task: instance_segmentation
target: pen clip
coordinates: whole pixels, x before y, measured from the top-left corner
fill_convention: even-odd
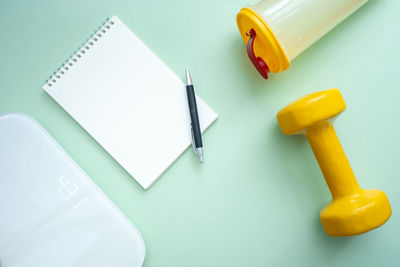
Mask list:
[[[195,145],[194,135],[193,130],[192,123],[191,126],[191,130],[192,144],[193,149],[196,154],[197,152]]]

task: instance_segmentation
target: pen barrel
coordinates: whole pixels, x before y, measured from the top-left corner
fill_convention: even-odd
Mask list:
[[[191,127],[192,127],[194,143],[196,148],[203,147],[201,135],[200,123],[199,120],[197,108],[196,99],[194,91],[193,85],[188,85],[186,86],[189,109],[191,120]]]

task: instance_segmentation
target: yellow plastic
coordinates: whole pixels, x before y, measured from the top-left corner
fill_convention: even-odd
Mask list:
[[[254,46],[254,51],[256,56],[261,58],[265,61],[269,68],[271,72],[277,73],[286,70],[290,66],[290,62],[278,40],[265,22],[252,10],[248,8],[242,8],[240,12],[237,15],[237,24],[240,32],[245,43],[247,44],[249,38],[246,34],[249,30],[253,28],[257,34],[255,39]]]
[[[320,213],[321,222],[327,234],[334,236],[346,236],[360,234],[369,231],[382,225],[391,217],[391,207],[385,192],[375,189],[362,190],[359,186],[349,163],[335,132],[330,119],[337,115],[345,109],[346,105],[338,89],[332,89],[311,94],[304,97],[298,100],[281,110],[277,115],[278,121],[282,130],[286,134],[293,134],[300,133],[305,134],[309,142],[330,190],[332,195],[332,202],[322,209]]]

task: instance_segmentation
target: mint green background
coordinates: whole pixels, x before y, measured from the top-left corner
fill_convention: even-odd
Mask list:
[[[398,167],[400,143],[399,110],[400,2],[392,0],[371,1],[297,58],[288,71],[274,75],[267,81],[260,78],[246,57],[245,46],[236,28],[235,16],[242,6],[256,0],[204,1],[34,1],[0,0],[0,113],[19,111],[25,113],[38,120],[72,157],[139,228],[145,239],[147,250],[145,266],[398,266],[400,226],[399,216],[400,194]],[[184,68],[189,66],[198,94],[221,116],[204,136],[206,163],[201,166],[190,149],[146,192],[59,106],[41,88],[46,78],[109,16],[116,14],[174,71],[183,78]],[[325,234],[319,220],[319,210],[330,201],[330,194],[304,136],[284,136],[280,131],[275,118],[277,111],[293,100],[307,93],[333,87],[339,87],[349,107],[335,122],[338,135],[362,187],[383,189],[389,197],[394,211],[391,219],[382,227],[364,235],[345,238],[333,238]]]

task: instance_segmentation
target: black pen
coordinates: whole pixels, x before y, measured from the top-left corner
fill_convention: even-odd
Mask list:
[[[186,88],[189,107],[189,109],[191,120],[192,143],[195,153],[199,156],[200,162],[201,163],[205,162],[204,161],[203,156],[203,147],[201,133],[200,125],[194,90],[192,83],[190,74],[188,69],[185,70],[186,78]]]

